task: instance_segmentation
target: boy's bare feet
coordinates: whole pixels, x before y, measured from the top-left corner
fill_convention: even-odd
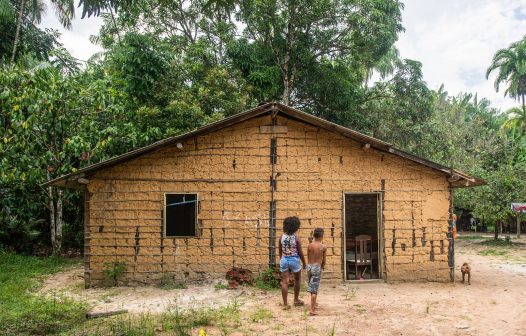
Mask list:
[[[309,314],[310,316],[314,316],[318,315],[318,313],[314,311],[310,311]]]
[[[291,308],[291,306],[287,304],[288,305],[285,305],[283,306],[283,310],[290,310]]]
[[[294,306],[303,306],[304,304],[305,303],[301,300],[298,300],[294,302]]]

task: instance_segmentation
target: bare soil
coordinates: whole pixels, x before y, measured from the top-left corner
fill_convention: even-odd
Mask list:
[[[511,247],[498,247],[482,245],[480,240],[466,240],[460,239],[456,241],[456,283],[400,283],[396,284],[376,283],[369,284],[331,283],[322,283],[318,298],[320,315],[312,317],[307,315],[307,307],[294,307],[288,311],[282,311],[280,293],[276,291],[263,291],[254,288],[242,287],[236,290],[215,289],[213,284],[190,285],[187,289],[164,290],[154,287],[83,289],[82,269],[78,268],[59,273],[45,280],[42,292],[46,295],[63,295],[86,302],[96,310],[128,309],[131,314],[150,313],[160,313],[177,305],[180,309],[225,306],[235,300],[241,303],[241,326],[231,335],[526,335],[526,239],[522,238],[519,245]],[[469,262],[472,269],[472,284],[461,284],[460,265],[464,262]],[[207,335],[219,335],[219,331],[212,327],[206,327]],[[302,291],[302,300],[308,302],[308,294]],[[259,314],[268,318],[253,318]]]

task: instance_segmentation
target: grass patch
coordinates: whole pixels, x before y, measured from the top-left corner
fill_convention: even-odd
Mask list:
[[[221,290],[228,289],[228,285],[223,283],[223,282],[219,281],[221,282],[217,282],[214,286],[215,289],[217,290]]]
[[[484,249],[486,250],[479,251],[477,254],[484,256],[503,256],[508,254],[508,251],[500,249]]]
[[[498,240],[492,239],[486,240],[481,242],[480,244],[486,246],[509,247],[515,246],[514,245],[510,238],[502,239],[499,238]]]
[[[203,328],[209,326],[216,326],[220,331],[222,335],[227,335],[230,329],[236,329],[241,325],[241,321],[239,307],[239,303],[235,300],[226,307],[214,309],[208,308],[193,309],[185,311],[180,311],[177,306],[162,315],[163,326],[163,330],[168,331],[173,331],[177,335],[184,336],[191,335],[194,328]]]
[[[485,239],[484,237],[473,235],[465,235],[467,236],[461,235],[456,235],[458,236],[454,239],[457,240],[481,240]]]
[[[357,292],[357,288],[352,287],[348,287],[348,288],[344,297],[344,300],[347,301],[351,301],[355,299],[356,297]]]
[[[227,335],[241,326],[241,321],[239,309],[239,305],[236,300],[228,305],[229,306],[214,309],[210,308],[204,308],[185,310],[179,309],[177,305],[170,307],[165,313],[158,315],[143,314],[137,315],[121,315],[103,319],[89,321],[81,325],[73,332],[68,333],[68,335],[97,336],[102,335],[145,336],[162,335],[167,335],[188,336],[199,335],[200,330],[206,331],[207,327],[213,327],[218,329],[220,335]]]
[[[21,335],[25,334],[42,335],[54,334],[68,330],[85,319],[86,306],[59,296],[51,298],[34,295],[40,284],[37,277],[54,273],[66,267],[79,264],[79,260],[57,257],[39,258],[31,256],[25,256],[0,251],[0,329],[4,335]]]
[[[481,245],[489,247],[477,253],[480,255],[487,256],[504,256],[508,254],[516,245],[508,237],[505,239],[500,239],[496,240],[492,239],[486,240],[479,243]]]
[[[275,290],[280,288],[280,280],[278,277],[279,272],[278,274],[275,269],[269,268],[264,271],[258,274],[254,281],[254,286],[260,289],[267,290]]]
[[[269,310],[265,308],[259,308],[258,310],[251,314],[250,319],[254,322],[261,323],[265,323],[269,321],[269,320],[273,318],[272,312]]]
[[[181,281],[176,281],[173,276],[171,276],[168,274],[163,274],[158,284],[157,285],[158,288],[166,290],[179,289],[187,289],[187,285],[185,282]]]
[[[355,307],[357,312],[361,314],[363,314],[367,312],[366,308],[361,304],[355,304],[354,307]]]

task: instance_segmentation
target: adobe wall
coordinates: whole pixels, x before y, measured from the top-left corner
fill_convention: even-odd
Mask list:
[[[287,125],[287,134],[278,135],[278,159],[276,171],[280,172],[277,194],[278,223],[287,216],[297,214],[302,220],[302,233],[305,237],[316,227],[324,227],[326,234],[325,240],[328,246],[327,265],[324,278],[343,279],[342,270],[343,235],[342,206],[343,192],[383,192],[383,237],[385,278],[389,281],[409,281],[416,280],[449,281],[448,253],[449,185],[445,176],[431,169],[393,155],[370,149],[364,151],[361,145],[340,135],[298,122],[281,118],[279,124]]]
[[[305,245],[314,227],[325,227],[328,259],[324,278],[342,279],[342,192],[383,191],[385,266],[388,280],[450,280],[447,257],[448,241],[449,192],[446,177],[430,169],[372,149],[364,151],[358,143],[336,134],[278,116],[276,123],[287,126],[287,133],[270,134],[261,131],[259,125],[271,125],[270,115],[249,120],[225,129],[184,142],[183,148],[169,147],[96,173],[90,177],[86,237],[86,285],[101,285],[104,280],[104,263],[126,262],[127,269],[122,278],[125,283],[155,283],[165,273],[181,280],[194,280],[206,277],[222,277],[231,266],[245,267],[257,272],[267,267],[269,260],[269,244],[270,207],[272,195],[271,137],[277,137],[277,151],[275,192],[277,237],[281,234],[282,219],[295,214],[303,221],[299,235]],[[164,192],[198,192],[200,201],[197,238],[162,238]]]

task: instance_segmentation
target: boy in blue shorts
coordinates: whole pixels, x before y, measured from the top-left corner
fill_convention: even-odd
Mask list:
[[[284,233],[281,237],[279,243],[280,269],[282,276],[281,285],[281,289],[283,301],[283,309],[287,310],[291,308],[288,304],[288,295],[289,277],[293,274],[295,282],[294,283],[294,306],[301,306],[305,303],[299,299],[302,266],[306,265],[300,241],[297,237],[296,234],[300,226],[300,221],[298,217],[294,216],[285,218],[283,224]]]

